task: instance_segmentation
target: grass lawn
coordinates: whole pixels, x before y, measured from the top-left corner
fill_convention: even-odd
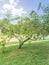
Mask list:
[[[0,47],[0,65],[49,65],[49,41],[44,41],[42,42],[36,42],[32,43],[34,42],[23,45],[22,49],[17,49],[18,46],[15,46],[7,47],[5,51],[6,51],[3,55]]]

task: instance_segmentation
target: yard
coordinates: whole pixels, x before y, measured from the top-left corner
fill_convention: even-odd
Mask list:
[[[49,65],[49,41],[40,41],[38,42],[31,42],[33,43],[28,42],[28,44],[22,45],[24,46],[20,49],[17,49],[18,46],[11,46],[7,47],[4,54],[2,54],[2,51],[0,47],[0,65]]]
[[[49,0],[0,0],[0,65],[49,65]]]

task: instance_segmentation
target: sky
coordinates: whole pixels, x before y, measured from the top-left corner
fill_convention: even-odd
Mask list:
[[[38,9],[38,5],[41,0],[0,0],[0,18],[3,18],[7,12],[9,13],[14,17],[17,15],[21,16],[25,16],[29,14],[27,13],[29,13],[33,10],[34,10],[40,15],[44,14],[42,13],[44,12],[40,9],[39,11]],[[45,5],[49,4],[49,0],[42,0],[42,6],[46,6]]]

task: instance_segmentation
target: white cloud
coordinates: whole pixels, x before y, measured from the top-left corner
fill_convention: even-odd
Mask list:
[[[13,4],[14,0],[9,0],[9,3],[12,4]]]
[[[4,9],[10,10],[11,9],[11,5],[9,4],[4,4],[3,6],[3,10]]]
[[[5,12],[10,11],[13,16],[17,15],[22,16],[22,14],[26,14],[26,10],[25,12],[24,10],[21,6],[21,8],[16,8],[17,4],[18,4],[19,0],[16,0],[16,3],[15,0],[9,0],[9,4],[5,4],[3,5],[3,9],[2,11],[1,9],[2,13],[7,13]],[[15,5],[16,5],[16,6],[15,7]]]
[[[17,5],[17,2],[16,4],[14,0],[9,0],[9,3],[12,5]]]
[[[13,16],[14,15],[17,15],[22,16],[22,14],[26,14],[26,13],[23,8],[18,8],[20,9],[16,8],[18,9],[14,8],[12,11]]]
[[[15,5],[16,6],[18,4],[19,0],[14,1],[16,0],[9,0],[9,2],[11,5]]]

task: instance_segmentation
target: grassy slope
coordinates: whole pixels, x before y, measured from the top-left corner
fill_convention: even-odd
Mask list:
[[[17,47],[15,46],[11,47],[7,47],[6,50],[5,54],[2,54],[0,49],[0,65],[49,65],[49,41],[45,41],[43,42],[35,42],[37,43],[33,42],[35,43],[30,43],[23,46],[22,49],[17,49]]]

